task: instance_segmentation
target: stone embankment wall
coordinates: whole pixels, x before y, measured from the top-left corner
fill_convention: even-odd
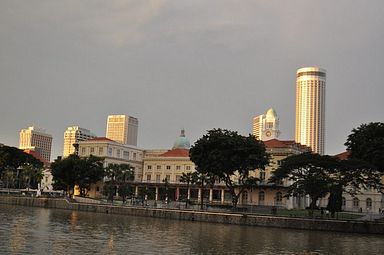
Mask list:
[[[283,217],[258,216],[245,214],[205,212],[185,210],[157,209],[152,208],[130,207],[106,205],[78,203],[71,203],[64,199],[33,198],[25,197],[0,196],[0,203],[6,204],[50,208],[74,210],[99,213],[128,215],[180,220],[197,221],[219,223],[255,226],[298,229],[309,230],[332,231],[369,234],[384,234],[384,223],[332,220],[327,220],[307,219]]]

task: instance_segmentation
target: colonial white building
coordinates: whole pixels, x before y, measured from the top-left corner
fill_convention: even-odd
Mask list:
[[[253,134],[256,138],[260,140],[265,141],[278,138],[280,134],[279,125],[279,120],[275,111],[272,107],[264,114],[260,115],[253,118]]]

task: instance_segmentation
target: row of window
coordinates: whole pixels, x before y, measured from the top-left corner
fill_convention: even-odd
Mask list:
[[[167,182],[172,181],[174,180],[171,180],[171,176],[170,175],[166,175],[166,176],[162,181],[161,176],[160,174],[156,174],[155,176],[155,180],[157,183],[169,181]],[[147,174],[147,180],[148,182],[152,181],[152,176],[151,174]],[[180,182],[181,175],[176,175],[175,181],[178,182]]]
[[[156,170],[162,170],[162,167],[164,166],[160,165],[156,165]],[[147,165],[147,170],[152,170],[154,166],[150,165]],[[185,165],[185,170],[189,171],[190,169],[191,171],[191,166],[187,165],[186,167]],[[183,170],[180,168],[183,168],[179,165],[176,165],[175,169],[178,170]],[[165,168],[167,170],[171,170],[171,165],[166,165]]]
[[[131,160],[136,160],[137,158],[137,153],[135,152],[132,153],[132,158],[130,158],[130,154],[129,151],[127,151],[119,149],[115,149],[115,156],[113,152],[114,152],[113,148],[108,148],[108,156],[112,157],[114,156],[117,158],[122,158],[128,160],[133,159]],[[93,156],[97,152],[99,156],[103,156],[104,154],[104,147],[90,147],[89,151],[91,152],[88,154],[93,154]],[[85,155],[87,154],[86,150],[87,148],[86,147],[82,147],[81,150],[81,155]]]
[[[353,202],[353,206],[354,208],[358,208],[360,205],[360,200],[356,197],[354,197],[352,201]],[[371,198],[367,198],[365,202],[366,202],[366,208],[372,208],[372,200]],[[346,207],[346,200],[344,196],[342,199],[342,206]]]

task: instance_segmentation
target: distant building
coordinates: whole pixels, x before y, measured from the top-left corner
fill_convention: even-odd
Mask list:
[[[52,137],[51,135],[46,133],[44,130],[31,126],[26,129],[22,129],[20,132],[19,149],[26,150],[31,150],[36,152],[45,160],[49,162],[50,162],[51,151],[52,143]]]
[[[263,170],[258,169],[252,174],[260,180],[258,188],[250,191],[246,191],[242,196],[240,200],[240,204],[249,204],[263,206],[278,206],[290,209],[295,208],[305,208],[305,206],[309,205],[309,201],[307,198],[293,197],[285,198],[285,191],[290,184],[288,180],[285,180],[281,183],[275,184],[267,182],[273,173],[280,165],[283,159],[289,156],[312,151],[309,147],[299,144],[292,140],[282,140],[272,139],[264,142],[266,148],[266,152],[271,156],[270,164]]]
[[[295,141],[301,144],[309,146],[314,153],[324,154],[325,128],[325,98],[326,76],[326,70],[316,67],[305,67],[297,70],[296,91],[296,118]]]
[[[346,192],[343,192],[342,199],[342,208],[344,211],[348,211],[372,213],[379,213],[384,207],[384,194],[370,187],[366,189],[362,188],[354,195],[352,195]],[[344,152],[339,154],[335,155],[338,159],[343,160],[347,160],[349,156],[350,152]],[[384,175],[381,182],[384,183]]]
[[[134,181],[137,182],[142,180],[143,150],[133,146],[122,144],[107,138],[103,137],[96,137],[88,140],[79,142],[79,157],[87,157],[92,155],[104,158],[104,167],[106,167],[110,164],[128,164],[133,167],[135,178],[134,176]],[[93,197],[97,197],[101,196],[102,183],[98,183],[95,187],[95,189],[90,189],[89,196]]]
[[[81,141],[84,141],[97,136],[93,134],[90,131],[90,130],[82,128],[78,126],[70,126],[72,127],[68,127],[64,133],[64,142],[63,157],[67,157],[72,154],[76,152],[76,150],[75,146]]]
[[[137,146],[138,126],[138,119],[127,115],[109,115],[107,119],[106,137],[117,142],[130,145]]]
[[[272,107],[264,114],[260,115],[253,118],[253,135],[258,139],[264,141],[278,138],[280,134],[279,127],[279,120],[275,111]]]

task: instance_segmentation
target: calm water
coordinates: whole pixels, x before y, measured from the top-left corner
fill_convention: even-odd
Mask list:
[[[188,222],[127,216],[98,214],[50,209],[10,206],[0,204],[0,254],[144,254],[384,254],[384,236],[318,232],[225,225],[195,222]]]

